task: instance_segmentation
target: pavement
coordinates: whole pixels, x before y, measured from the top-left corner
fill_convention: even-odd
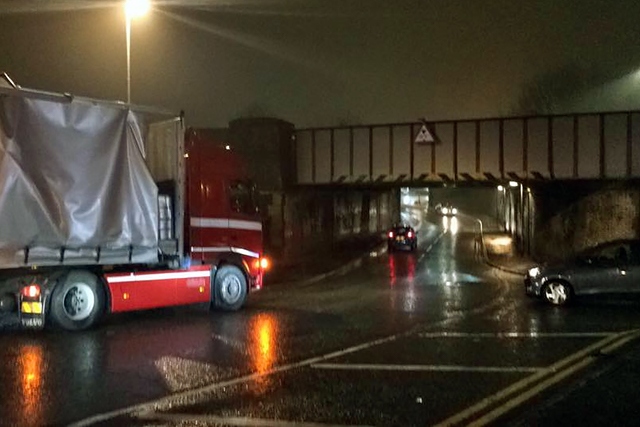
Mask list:
[[[516,254],[502,255],[488,254],[484,261],[489,265],[506,272],[518,275],[525,275],[528,270],[539,263],[526,256]]]

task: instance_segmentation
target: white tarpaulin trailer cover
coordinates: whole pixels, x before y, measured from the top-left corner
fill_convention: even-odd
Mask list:
[[[145,163],[145,147],[146,125],[142,116],[123,106],[69,100],[61,102],[34,97],[9,95],[0,97],[0,269],[27,265],[106,264],[158,261],[158,189]]]

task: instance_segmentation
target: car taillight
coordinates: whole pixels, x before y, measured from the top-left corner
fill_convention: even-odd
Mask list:
[[[21,292],[23,296],[23,297],[32,298],[39,298],[41,294],[41,289],[39,285],[35,284],[31,284],[22,288]]]
[[[394,233],[390,231],[388,234],[389,239],[390,238],[393,238],[394,237]]]
[[[408,239],[409,238],[412,238],[413,236],[413,234],[410,230],[407,234]]]

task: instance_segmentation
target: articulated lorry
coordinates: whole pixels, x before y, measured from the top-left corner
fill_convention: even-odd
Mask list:
[[[215,144],[196,130],[184,128],[183,116],[117,102],[109,102],[20,88],[4,73],[0,79],[0,316],[19,322],[22,327],[39,329],[50,323],[69,331],[90,328],[105,314],[181,305],[203,303],[225,310],[237,310],[244,304],[249,292],[261,288],[266,259],[262,252],[262,228],[256,188],[250,180],[246,166],[229,148]]]

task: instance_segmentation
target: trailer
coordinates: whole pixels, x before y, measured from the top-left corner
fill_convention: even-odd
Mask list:
[[[261,288],[267,261],[263,255],[261,219],[256,186],[250,179],[246,165],[232,150],[209,139],[196,129],[185,129],[184,116],[118,102],[105,101],[21,88],[4,73],[0,79],[0,317],[15,317],[22,327],[40,329],[49,324],[68,330],[80,330],[94,326],[105,314],[200,303],[224,310],[237,310],[243,306],[250,292]]]

